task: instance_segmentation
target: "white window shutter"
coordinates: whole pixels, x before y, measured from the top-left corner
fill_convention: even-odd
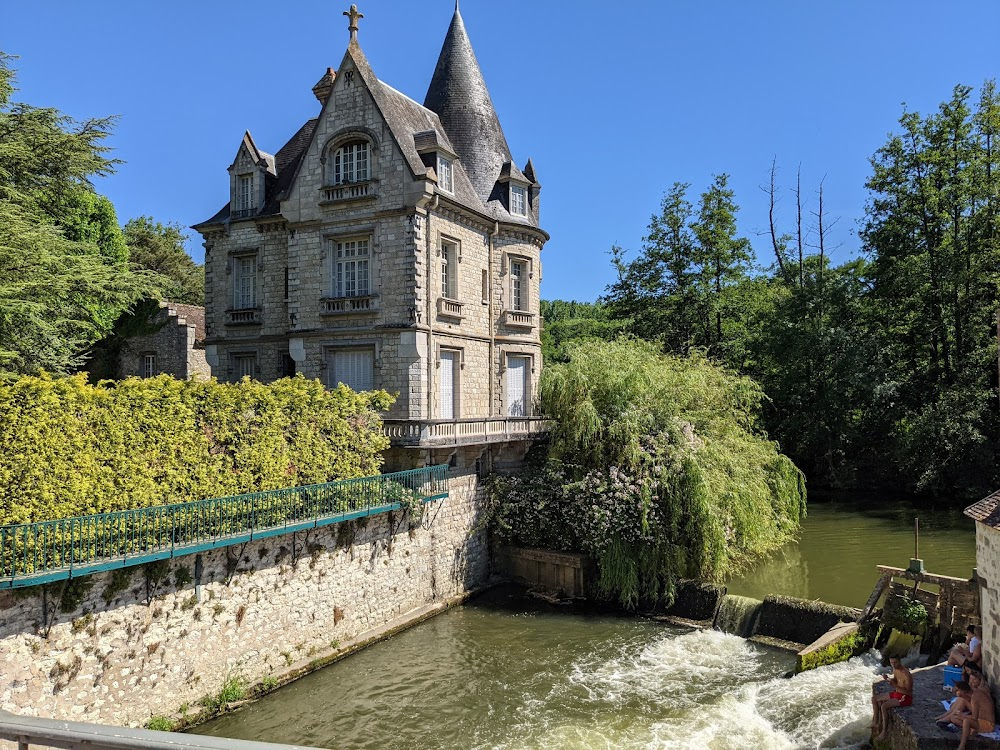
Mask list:
[[[508,417],[522,417],[526,415],[526,395],[527,357],[508,356],[507,363],[507,393]]]
[[[330,385],[334,387],[340,382],[356,391],[370,391],[374,387],[373,378],[374,352],[370,350],[345,350],[333,352],[333,372],[330,378]]]
[[[455,419],[455,414],[455,368],[457,353],[453,351],[442,351],[440,355],[439,379],[440,415],[440,419]]]

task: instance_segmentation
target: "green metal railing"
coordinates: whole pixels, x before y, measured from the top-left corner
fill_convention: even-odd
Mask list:
[[[396,510],[415,500],[427,502],[448,496],[448,466],[437,466],[334,482],[88,516],[0,527],[0,589],[23,587],[193,553]]]

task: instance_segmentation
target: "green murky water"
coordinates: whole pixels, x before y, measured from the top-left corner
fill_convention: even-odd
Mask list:
[[[891,500],[874,496],[842,495],[836,499],[810,500],[808,517],[803,521],[799,540],[787,545],[769,558],[728,583],[729,593],[759,598],[772,593],[859,607],[864,605],[878,577],[875,566],[880,564],[906,568],[914,554],[914,518],[920,518],[920,555],[930,572],[966,578],[971,577],[975,561],[974,522],[959,511],[927,507],[915,508],[906,500]]]
[[[856,748],[866,737],[874,659],[868,656],[785,679],[793,658],[721,632],[693,632],[639,619],[545,607],[510,589],[497,589],[461,608],[446,613],[287,686],[259,702],[196,730],[205,734],[318,746],[339,750],[413,750],[417,748],[536,749],[736,749]],[[731,592],[757,597],[773,592],[856,605],[863,603],[875,581],[875,563],[906,565],[912,554],[912,511],[897,503],[840,502],[813,503],[799,539],[732,584]],[[923,557],[933,571],[968,576],[974,561],[973,524],[957,513],[921,511]]]

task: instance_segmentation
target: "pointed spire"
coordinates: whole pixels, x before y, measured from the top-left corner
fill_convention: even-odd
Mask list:
[[[473,50],[456,1],[456,9],[446,37],[423,106],[437,113],[477,193],[484,203],[489,200],[503,164],[511,159],[510,151]]]

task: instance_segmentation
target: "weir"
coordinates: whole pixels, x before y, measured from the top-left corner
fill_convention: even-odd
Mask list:
[[[745,638],[749,638],[754,634],[763,602],[759,600],[747,597],[727,594],[721,600],[713,625],[714,629],[727,633]]]

